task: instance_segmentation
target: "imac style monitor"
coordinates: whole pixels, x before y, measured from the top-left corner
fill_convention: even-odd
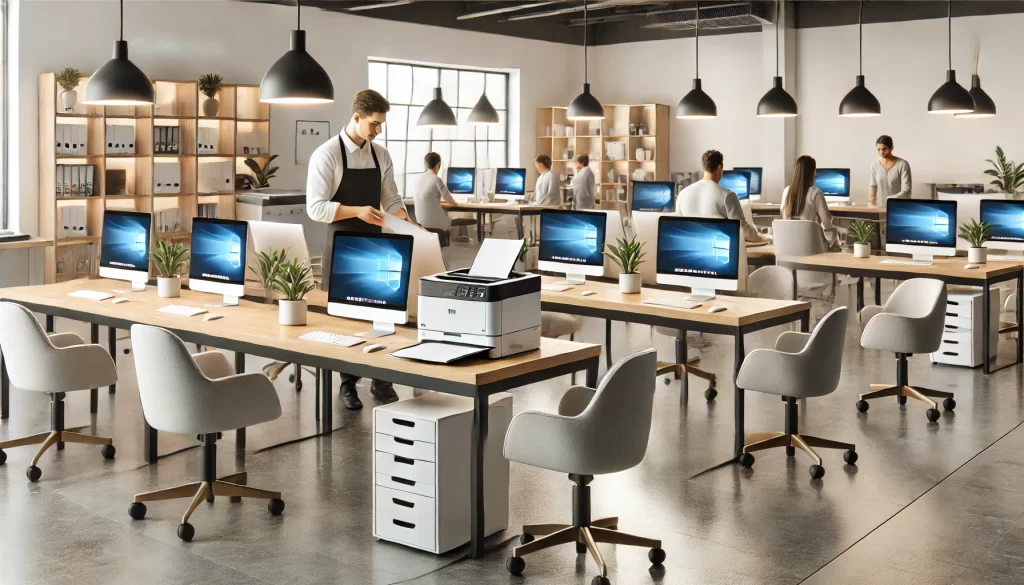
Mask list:
[[[742,202],[749,199],[751,178],[750,174],[741,171],[733,170],[724,171],[719,184],[724,188],[735,193],[738,199]]]
[[[985,247],[1010,250],[1024,250],[1024,201],[1018,200],[981,200],[980,205],[980,221],[988,223],[992,229],[990,236],[990,240],[985,243]]]
[[[749,177],[749,194],[751,200],[760,200],[763,170],[763,167],[738,167],[733,169],[735,171],[747,173]]]
[[[107,210],[104,213],[99,271],[99,277],[130,281],[131,290],[136,292],[144,290],[149,277],[149,262],[151,214],[131,211]]]
[[[632,182],[633,190],[631,209],[633,211],[666,212],[674,211],[675,198],[674,193],[674,182],[638,181]]]
[[[209,218],[194,218],[191,236],[191,258],[189,276],[189,289],[223,295],[223,303],[209,304],[207,306],[237,306],[239,297],[244,296],[244,285],[248,231],[248,224],[243,221]]]
[[[743,245],[740,232],[740,222],[736,220],[667,216],[663,216],[659,220],[656,261],[658,284],[686,286],[691,288],[690,300],[702,302],[714,299],[716,290],[737,291],[739,284],[739,246]]]
[[[374,338],[394,334],[396,325],[408,322],[408,292],[413,258],[414,236],[406,234],[346,232],[340,230],[334,236],[332,251],[332,262],[328,290],[328,314],[373,322],[372,330],[357,335],[366,338]]]
[[[834,203],[850,203],[850,169],[828,168],[818,168],[816,176],[814,186],[818,187],[823,193],[827,202]]]
[[[545,210],[541,212],[540,227],[540,236],[538,268],[543,271],[561,272],[566,274],[566,280],[560,284],[585,284],[585,276],[602,276],[604,269],[604,250],[608,217],[606,213],[597,211]]]
[[[904,253],[912,254],[915,260],[931,261],[933,256],[954,256],[956,252],[956,231],[957,203],[952,201],[902,199],[889,198],[886,203],[887,217],[886,252]]]
[[[450,193],[455,194],[473,194],[475,191],[475,168],[448,167],[446,184]]]
[[[496,170],[495,183],[495,195],[502,195],[511,200],[521,199],[525,198],[526,190],[526,168],[500,168]]]

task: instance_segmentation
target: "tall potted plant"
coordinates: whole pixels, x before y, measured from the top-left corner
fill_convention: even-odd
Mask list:
[[[983,244],[990,238],[992,229],[991,225],[986,222],[979,222],[973,218],[968,222],[960,225],[960,237],[967,241],[971,246],[968,252],[968,263],[975,264],[987,263],[987,251]]]
[[[157,286],[158,298],[176,298],[180,296],[181,283],[180,275],[184,266],[188,259],[188,252],[184,245],[179,243],[165,240],[157,240],[153,256],[153,260],[158,273]]]
[[[219,110],[219,103],[216,97],[222,85],[222,77],[214,73],[209,73],[200,77],[198,81],[199,91],[207,97],[203,103],[203,112],[206,117],[216,117]]]
[[[274,287],[283,297],[279,302],[279,324],[289,326],[306,325],[308,306],[305,296],[314,289],[314,285],[311,267],[305,262],[300,262],[297,258],[280,264],[280,269],[274,280]]]
[[[996,146],[996,160],[989,159],[985,160],[993,167],[989,169],[985,169],[984,173],[995,178],[990,184],[996,187],[999,192],[1007,194],[1012,199],[1023,184],[1024,186],[1024,163],[1017,165],[1012,161],[1007,159],[1003,150],[1000,146]]]
[[[264,290],[264,302],[272,304],[274,300],[275,280],[280,272],[281,266],[286,261],[286,253],[284,249],[278,250],[261,251],[256,254],[257,265],[253,267],[254,272],[259,276],[260,283]]]
[[[65,112],[73,112],[77,101],[77,94],[76,90],[80,83],[81,73],[78,69],[69,67],[56,74],[56,81],[63,90],[60,94],[63,107]]]
[[[619,286],[621,293],[632,294],[641,292],[642,276],[638,271],[640,265],[643,261],[645,254],[643,250],[643,242],[634,237],[629,240],[619,239],[616,245],[607,245],[604,254],[620,267]]]
[[[854,248],[854,258],[868,258],[870,255],[870,243],[874,233],[875,225],[871,222],[858,220],[852,222],[849,229],[850,233],[855,239]]]

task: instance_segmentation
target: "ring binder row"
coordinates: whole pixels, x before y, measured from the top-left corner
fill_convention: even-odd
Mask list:
[[[179,233],[184,231],[183,218],[184,220],[183,210],[180,208],[172,208],[154,212],[154,219],[155,225],[158,233]]]
[[[63,205],[58,208],[60,218],[57,233],[57,238],[70,238],[85,237],[89,235],[87,224],[87,208],[83,205]]]
[[[204,218],[217,218],[217,203],[203,203],[198,205],[198,213],[197,217]]]
[[[154,126],[154,152],[157,154],[180,154],[179,146],[180,142],[181,128],[178,126]]]
[[[135,127],[130,125],[106,124],[106,135],[105,154],[136,154],[135,131]]]
[[[56,165],[55,182],[55,193],[57,197],[82,196],[93,196],[98,195],[95,183],[96,165]]]
[[[218,152],[219,137],[220,131],[219,127],[208,127],[200,126],[197,130],[197,154],[223,154]]]
[[[84,156],[88,155],[88,126],[81,124],[65,124],[57,123],[55,131],[56,155]]]
[[[175,159],[170,161],[161,161],[154,164],[153,176],[154,178],[154,194],[170,194],[181,193],[181,165],[179,160]]]

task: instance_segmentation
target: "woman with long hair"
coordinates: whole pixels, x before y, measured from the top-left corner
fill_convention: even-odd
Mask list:
[[[790,184],[783,192],[782,205],[782,218],[813,221],[821,225],[829,249],[834,251],[841,249],[838,234],[833,225],[833,220],[829,210],[822,190],[814,185],[816,174],[816,160],[808,155],[802,155],[796,159]]]

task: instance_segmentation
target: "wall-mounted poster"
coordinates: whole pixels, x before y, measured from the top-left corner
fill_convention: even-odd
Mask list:
[[[295,153],[295,164],[307,164],[313,151],[327,140],[331,135],[329,121],[318,121],[296,120]]]

